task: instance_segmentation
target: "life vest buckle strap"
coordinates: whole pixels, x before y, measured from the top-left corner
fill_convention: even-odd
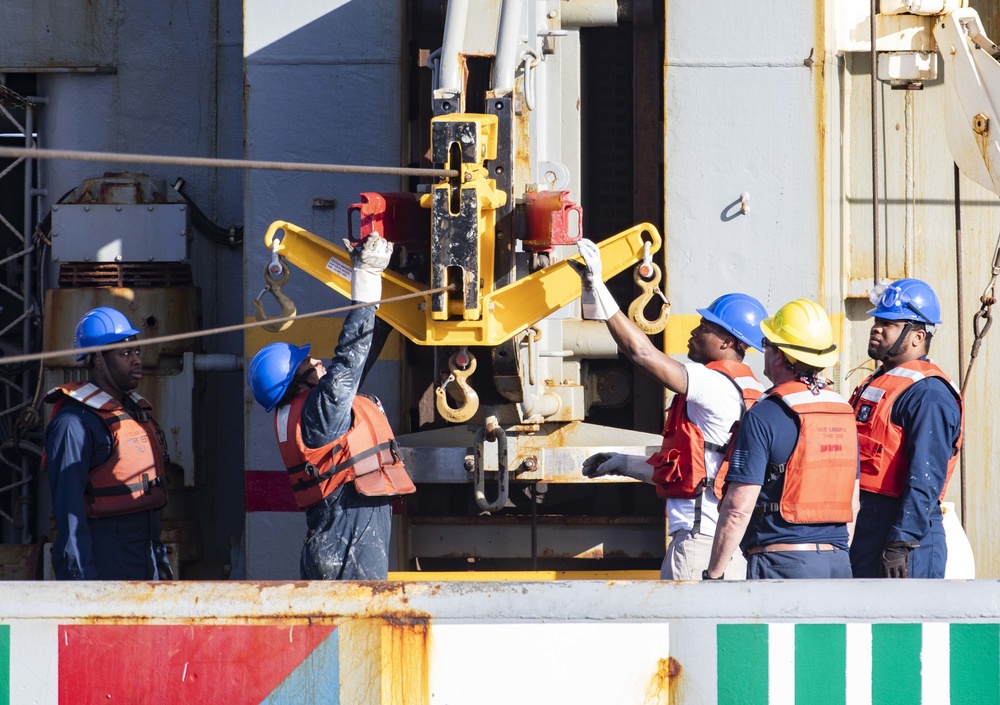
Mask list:
[[[725,453],[727,449],[727,445],[717,444],[708,441],[704,441],[704,445],[705,449],[711,451],[719,453]]]
[[[89,483],[84,492],[88,497],[90,502],[93,503],[93,498],[104,496],[115,496],[128,495],[138,492],[145,494],[150,493],[154,488],[166,485],[165,478],[161,477],[156,477],[150,480],[148,474],[143,474],[141,482],[131,483],[107,487],[95,488]]]
[[[353,466],[366,459],[383,451],[390,449],[390,443],[386,442],[372,447],[350,457],[335,467],[334,472],[338,472]],[[362,473],[371,472],[380,469],[381,464],[374,466]]]
[[[751,521],[758,521],[764,518],[765,515],[775,513],[780,511],[780,503],[767,503],[765,504],[756,506],[753,511],[751,517]]]
[[[788,464],[768,464],[765,469],[767,474],[767,482],[772,482],[778,479],[781,475],[785,473]]]

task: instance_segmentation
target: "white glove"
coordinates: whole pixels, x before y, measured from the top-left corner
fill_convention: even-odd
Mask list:
[[[598,453],[589,457],[584,461],[582,472],[585,477],[592,478],[610,475],[620,475],[651,483],[653,469],[643,457],[616,453]]]
[[[581,239],[578,244],[579,251],[587,268],[581,272],[582,282],[582,293],[581,300],[583,312],[583,318],[587,320],[608,320],[620,309],[603,280],[602,275],[602,263],[600,251],[596,244],[586,239]]]
[[[349,251],[353,267],[351,289],[352,299],[360,303],[370,303],[380,301],[382,292],[382,280],[381,275],[389,263],[393,249],[392,244],[376,233],[372,233],[357,247],[352,247],[348,240],[344,240],[345,245]]]

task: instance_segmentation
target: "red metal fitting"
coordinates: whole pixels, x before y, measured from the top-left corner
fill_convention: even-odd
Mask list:
[[[577,243],[583,236],[583,221],[582,208],[568,198],[569,191],[542,191],[526,193],[526,215],[527,231],[523,241],[524,245],[535,252],[549,252],[557,245],[569,245]],[[576,232],[571,232],[570,214],[576,212]]]
[[[348,209],[348,237],[352,244],[356,245],[375,232],[390,242],[403,245],[410,249],[428,249],[430,245],[430,211],[420,207],[418,195],[410,193],[386,193],[367,192],[359,194],[362,201],[350,205]],[[352,217],[354,212],[359,212],[360,222],[357,239],[354,235]]]

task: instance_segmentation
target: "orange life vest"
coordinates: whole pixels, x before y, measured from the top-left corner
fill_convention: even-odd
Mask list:
[[[728,445],[718,445],[705,441],[701,429],[689,419],[686,408],[687,394],[676,394],[672,400],[663,432],[662,447],[647,462],[654,467],[652,479],[659,497],[668,498],[697,498],[709,484],[705,464],[705,449],[726,454]],[[734,384],[741,397],[741,415],[754,404],[764,390],[747,365],[732,361],[713,361],[706,364],[707,368],[722,374]],[[721,467],[715,479],[715,494],[721,499],[726,469]]]
[[[794,523],[846,523],[853,520],[853,492],[858,469],[858,443],[852,408],[837,392],[824,389],[815,394],[802,382],[788,382],[771,389],[766,396],[777,398],[795,414],[799,430],[797,442],[786,464],[773,469],[784,473],[785,481],[779,506],[763,506],[764,513],[778,509],[786,521]]]
[[[107,460],[91,469],[85,491],[88,517],[105,517],[161,508],[167,503],[166,470],[166,454],[162,433],[151,415],[151,404],[135,392],[128,393],[139,408],[138,412],[129,411],[117,400],[90,382],[76,382],[55,387],[46,394],[45,401],[54,403],[53,416],[67,402],[80,403],[101,418],[107,426],[112,436],[112,452]],[[47,458],[43,457],[43,470],[47,465]]]
[[[346,482],[354,481],[358,493],[374,496],[391,496],[412,493],[415,489],[398,456],[396,443],[387,419],[376,403],[362,395],[357,395],[352,403],[352,425],[344,435],[320,448],[308,448],[303,441],[301,431],[301,414],[309,392],[304,392],[275,412],[275,429],[282,458],[287,469],[296,502],[300,508],[308,508],[317,504]]]
[[[868,377],[855,391],[850,400],[856,416],[861,455],[861,475],[860,486],[862,490],[894,497],[902,496],[910,461],[906,454],[903,428],[891,422],[891,413],[895,400],[914,383],[929,377],[938,377],[947,382],[957,401],[962,417],[959,436],[954,445],[940,499],[944,498],[945,491],[956,466],[964,434],[964,406],[960,392],[938,366],[926,360],[914,360]]]

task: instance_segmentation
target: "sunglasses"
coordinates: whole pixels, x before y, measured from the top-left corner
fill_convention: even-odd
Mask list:
[[[764,337],[761,341],[761,345],[762,349],[770,348],[779,349],[788,349],[822,355],[833,351],[837,348],[836,344],[832,344],[828,347],[824,349],[819,349],[785,343],[775,343]]]

